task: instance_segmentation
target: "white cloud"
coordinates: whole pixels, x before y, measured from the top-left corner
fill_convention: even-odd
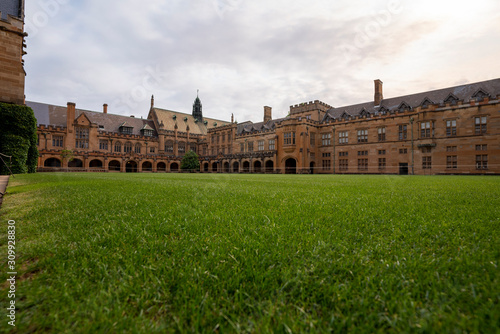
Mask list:
[[[336,106],[367,101],[373,97],[373,79],[379,78],[384,81],[387,97],[454,85],[460,80],[477,81],[493,78],[499,47],[494,43],[499,37],[498,15],[500,4],[494,0],[477,0],[472,7],[470,1],[407,1],[389,0],[335,1],[275,0],[271,2],[236,0],[153,0],[146,2],[123,0],[72,2],[60,0],[41,0],[27,3],[27,22],[44,15],[48,18],[40,25],[30,24],[36,31],[27,39],[29,55],[25,57],[27,73],[27,99],[60,104],[72,99],[79,107],[99,110],[104,102],[110,103],[110,112],[147,116],[150,94],[155,94],[156,106],[189,113],[198,88],[206,116],[228,120],[233,112],[239,121],[261,121],[263,105],[272,105],[274,117],[285,116],[290,105],[317,99]],[[41,3],[59,2],[49,14]]]

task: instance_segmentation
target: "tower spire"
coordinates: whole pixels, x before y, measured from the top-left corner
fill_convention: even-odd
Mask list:
[[[202,110],[202,106],[201,101],[199,98],[199,88],[197,91],[197,96],[195,100],[193,105],[193,109],[192,116],[199,121],[202,121],[203,119]]]

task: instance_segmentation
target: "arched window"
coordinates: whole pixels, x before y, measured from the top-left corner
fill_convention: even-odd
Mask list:
[[[140,143],[136,143],[135,148],[135,152],[136,154],[140,154],[141,152],[141,145]]]
[[[179,142],[178,147],[178,154],[184,154],[186,150],[186,143],[184,142]]]
[[[165,152],[169,153],[173,153],[174,148],[173,141],[169,140],[165,143]]]
[[[132,151],[132,144],[130,142],[126,142],[128,143],[125,143],[124,148],[124,152],[127,153],[131,153]]]
[[[117,152],[121,152],[121,142],[116,142],[114,148],[115,148],[114,151]]]

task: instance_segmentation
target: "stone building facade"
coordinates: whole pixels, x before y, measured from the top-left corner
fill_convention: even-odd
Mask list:
[[[24,95],[25,75],[23,59],[26,33],[24,33],[24,0],[6,0],[0,2],[0,98],[0,102],[12,103],[22,105],[25,100]]]
[[[38,119],[40,160],[39,171],[66,169],[92,171],[151,172],[179,172],[181,158],[190,148],[199,154],[202,172],[248,173],[381,174],[500,174],[500,79],[481,82],[394,98],[384,99],[381,80],[375,80],[375,98],[369,102],[337,108],[320,101],[313,101],[291,106],[287,117],[272,120],[272,107],[264,107],[263,122],[229,122],[203,117],[201,101],[197,96],[191,114],[157,108],[152,100],[147,119],[108,114],[106,104],[101,112],[78,110],[72,102],[65,107],[28,102]],[[62,149],[72,150],[75,158],[69,162],[61,158]]]

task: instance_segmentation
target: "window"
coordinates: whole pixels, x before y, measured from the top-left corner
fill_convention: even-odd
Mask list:
[[[456,152],[457,150],[457,146],[447,146],[446,151],[449,152]]]
[[[275,150],[275,139],[270,139],[268,143],[269,145],[269,150]]]
[[[304,117],[308,120],[311,120],[311,115],[307,115]]]
[[[122,126],[121,128],[120,126],[120,132],[123,134],[132,134],[133,128],[133,127]]]
[[[206,156],[207,154],[207,148],[205,145],[203,148],[203,155]]]
[[[217,144],[221,143],[220,142],[220,135],[217,135]]]
[[[422,147],[421,148],[421,152],[424,153],[431,153],[432,148],[429,146],[424,146]]]
[[[124,152],[127,153],[131,153],[132,151],[132,144],[130,142],[126,142],[128,143],[125,143],[124,148]]]
[[[340,132],[339,133],[339,144],[348,144],[348,131],[342,131]]]
[[[378,150],[378,154],[381,155],[385,155],[386,154],[386,150]]]
[[[429,121],[425,122],[421,122],[420,125],[421,130],[420,135],[421,133],[421,138],[430,138],[432,134],[431,131],[433,128],[433,122]]]
[[[384,127],[382,128],[378,128],[378,141],[385,141],[386,139],[386,128]]]
[[[457,156],[447,156],[447,168],[450,169],[457,169]]]
[[[214,144],[215,140],[215,135],[212,135],[211,138],[211,143]]]
[[[222,147],[222,154],[225,155],[225,147]]]
[[[295,143],[295,132],[286,132],[288,133],[284,133],[284,145],[294,145]]]
[[[400,148],[399,150],[399,154],[407,154],[408,153],[407,148]]]
[[[322,146],[327,146],[331,145],[331,133],[326,133],[322,134]]]
[[[264,140],[259,140],[258,143],[258,151],[263,151],[264,149],[264,142],[265,144]]]
[[[57,147],[63,147],[63,136],[53,136],[52,139],[52,146]]]
[[[211,155],[214,156],[215,154],[215,148],[212,148],[211,151]]]
[[[242,143],[240,145],[240,152],[244,152],[245,150],[245,145],[246,144]]]
[[[358,159],[358,170],[368,170],[368,159]]]
[[[254,145],[253,141],[249,141],[251,142],[248,142],[248,152],[253,152],[254,150],[253,143]]]
[[[143,136],[145,136],[149,137],[153,136],[154,133],[153,130],[149,129],[142,129],[141,131]]]
[[[165,143],[165,152],[169,153],[173,153],[174,151],[174,146],[173,141],[170,140]]]
[[[339,166],[340,170],[346,171],[347,169],[348,171],[348,159],[339,159]]]
[[[447,120],[446,123],[446,134],[448,137],[451,136],[455,136],[457,135],[456,120]]]
[[[367,156],[368,155],[368,151],[358,151],[358,156]]]
[[[476,169],[487,169],[488,163],[488,155],[476,155]]]
[[[197,147],[195,143],[190,143],[189,146],[190,150],[196,153],[197,151]]]
[[[136,154],[140,154],[141,152],[141,145],[140,143],[136,143],[134,151]]]
[[[150,153],[155,153],[155,147],[150,147]]]
[[[423,157],[422,158],[422,168],[425,169],[431,169],[432,164],[431,161],[431,157],[429,156],[425,156]]]
[[[487,120],[486,116],[483,116],[479,117],[475,117],[475,134],[482,134],[486,133],[487,127]]]
[[[366,129],[364,130],[358,130],[357,133],[357,137],[358,143],[365,142],[369,141],[368,140],[368,130]]]
[[[121,152],[121,144],[120,142],[116,142],[114,147],[114,151],[117,152]]]
[[[310,133],[310,144],[311,146],[315,146],[315,133]]]
[[[386,158],[379,158],[378,161],[378,168],[381,169],[385,169],[386,167]]]
[[[344,157],[348,156],[348,152],[339,152],[339,157]]]
[[[102,150],[108,150],[108,141],[106,140],[100,140],[99,143],[99,149]]]
[[[487,149],[487,145],[483,144],[484,145],[476,145],[476,151],[486,151]]]
[[[179,142],[178,145],[178,154],[184,154],[186,150],[186,143],[184,142]]]
[[[331,157],[331,153],[327,152],[329,153],[322,153],[322,157],[324,158],[328,158]]]
[[[228,154],[231,154],[232,152],[232,146],[229,146],[228,149]]]
[[[322,169],[325,170],[329,170],[331,167],[331,160],[322,160]]]
[[[226,135],[224,134],[222,134],[222,143],[225,143]]]
[[[87,128],[79,127],[75,127],[76,144],[76,148],[79,149],[88,149],[89,147],[89,129]]]
[[[399,125],[399,140],[406,140],[407,138],[407,126],[406,124],[404,125]]]

